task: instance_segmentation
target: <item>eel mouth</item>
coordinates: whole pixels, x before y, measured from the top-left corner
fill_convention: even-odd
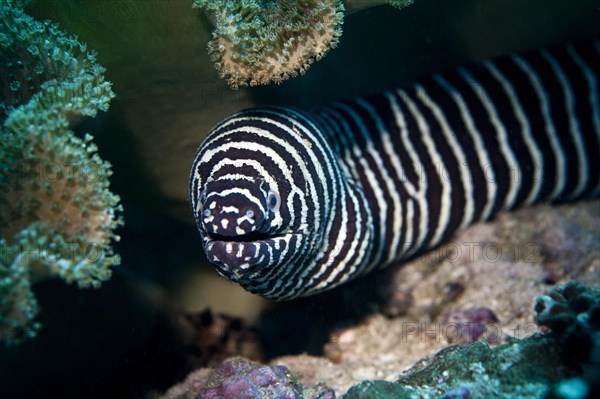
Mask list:
[[[214,242],[218,241],[223,242],[235,242],[239,243],[246,242],[246,243],[262,241],[286,236],[286,234],[273,235],[271,234],[260,232],[252,232],[247,234],[231,236],[212,234],[206,236],[208,242]]]
[[[256,271],[258,267],[277,264],[281,260],[281,256],[289,251],[291,248],[296,246],[297,241],[301,239],[302,234],[296,233],[286,233],[273,235],[253,232],[248,234],[235,236],[208,235],[204,237],[204,246],[207,256],[211,262],[217,266],[220,271],[235,281],[241,277],[240,273],[248,273],[252,271]],[[234,279],[230,274],[238,275]]]

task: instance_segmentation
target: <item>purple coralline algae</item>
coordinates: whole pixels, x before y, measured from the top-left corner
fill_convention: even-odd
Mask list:
[[[495,313],[489,308],[480,307],[472,310],[459,310],[446,313],[443,318],[443,324],[447,327],[452,328],[445,328],[446,334],[445,338],[451,343],[464,344],[470,343],[476,341],[481,338],[491,343],[496,343],[500,340],[499,336],[492,333],[484,334],[488,325],[496,323],[499,321]]]
[[[203,374],[192,375],[182,384],[173,388],[166,393],[163,399],[182,399],[186,398],[203,399],[335,399],[334,391],[320,384],[314,387],[303,386],[289,370],[286,366],[281,365],[267,366],[252,362],[240,357],[235,357],[224,361],[215,369]]]

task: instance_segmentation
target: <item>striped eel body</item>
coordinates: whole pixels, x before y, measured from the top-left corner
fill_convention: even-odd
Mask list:
[[[225,119],[211,131],[196,153],[190,179],[190,201],[208,258],[223,276],[264,297],[279,300],[314,294],[339,285],[379,267],[396,263],[436,246],[473,222],[488,220],[501,210],[510,210],[542,201],[557,202],[599,196],[600,108],[600,41],[593,41],[541,51],[503,57],[434,76],[413,86],[310,111],[279,107],[248,109]]]

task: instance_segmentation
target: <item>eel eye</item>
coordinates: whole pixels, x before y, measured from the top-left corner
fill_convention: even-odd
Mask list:
[[[274,190],[270,190],[267,196],[267,204],[268,208],[274,212],[278,211],[280,206],[280,202],[281,202],[279,194],[275,191]]]

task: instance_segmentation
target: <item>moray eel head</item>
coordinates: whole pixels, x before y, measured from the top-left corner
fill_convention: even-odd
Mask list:
[[[295,234],[278,234],[273,225],[280,217],[281,199],[279,193],[270,187],[262,177],[250,178],[246,176],[233,182],[231,176],[209,180],[200,194],[201,208],[198,223],[203,239],[204,247],[209,260],[218,267],[219,272],[234,281],[241,283],[243,279],[260,272],[264,272],[264,268],[277,262],[279,256],[284,253]]]
[[[193,213],[208,259],[222,276],[241,285],[245,290],[276,300],[290,299],[305,294],[303,279],[314,285],[315,281],[308,281],[307,274],[316,268],[319,262],[327,262],[330,258],[326,229],[332,226],[334,210],[341,191],[342,180],[333,155],[310,118],[296,110],[284,108],[254,108],[231,116],[214,127],[200,146],[193,162],[190,180],[190,201]]]
[[[245,145],[236,146],[228,142],[224,149],[217,153],[200,150],[192,173],[190,192],[196,223],[200,232],[207,257],[221,275],[240,284],[246,289],[252,292],[259,292],[265,281],[278,273],[277,266],[288,262],[301,244],[302,234],[292,223],[289,209],[295,202],[289,192],[289,185],[283,177],[277,175],[277,168],[265,168],[265,154],[260,148],[250,149]]]

